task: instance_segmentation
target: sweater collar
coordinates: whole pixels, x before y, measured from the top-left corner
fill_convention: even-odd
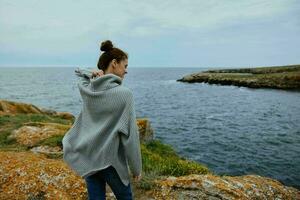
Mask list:
[[[109,89],[117,86],[122,84],[122,80],[119,76],[112,74],[106,74],[99,77],[97,77],[90,79],[91,83],[90,85],[92,90],[95,91],[101,91]]]

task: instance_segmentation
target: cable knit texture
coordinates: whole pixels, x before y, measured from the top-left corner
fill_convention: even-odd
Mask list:
[[[73,125],[65,135],[62,141],[63,145],[63,160],[79,175],[84,178],[95,173],[99,170],[106,168],[111,165],[116,169],[123,183],[127,186],[130,181],[130,170],[133,175],[139,175],[142,170],[142,166],[140,145],[138,128],[136,122],[136,116],[134,106],[134,100],[132,91],[128,88],[123,86],[121,77],[111,74],[106,74],[100,77],[92,78],[90,71],[78,68],[75,72],[78,77],[78,86],[83,102],[82,108]]]

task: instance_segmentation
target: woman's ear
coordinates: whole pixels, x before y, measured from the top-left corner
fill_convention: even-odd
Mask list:
[[[114,59],[111,61],[112,63],[113,68],[115,68],[117,63],[116,59]]]

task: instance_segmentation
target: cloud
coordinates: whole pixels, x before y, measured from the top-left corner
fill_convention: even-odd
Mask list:
[[[32,55],[53,56],[57,54],[77,54],[81,52],[90,53],[92,49],[98,48],[98,43],[104,39],[111,39],[120,44],[135,40],[141,43],[132,45],[139,47],[142,43],[146,45],[145,41],[157,41],[162,44],[160,38],[173,37],[172,42],[176,41],[176,37],[185,37],[193,39],[183,45],[190,46],[201,40],[201,44],[234,42],[235,38],[216,38],[217,34],[226,34],[224,30],[233,27],[240,27],[246,24],[257,24],[266,22],[271,23],[274,16],[284,16],[299,8],[296,0],[257,0],[239,1],[229,0],[225,1],[215,0],[179,0],[175,2],[170,0],[155,0],[151,1],[141,0],[108,1],[94,0],[87,1],[79,0],[66,0],[62,1],[56,0],[28,0],[24,1],[10,0],[0,0],[0,46],[1,44],[0,55],[14,54],[18,55],[30,53]],[[290,21],[284,26],[293,27],[300,24],[298,17],[290,17]],[[212,40],[211,34],[218,40]]]
[[[24,1],[2,0],[0,3],[0,23],[2,28],[0,32],[2,36],[11,37],[17,36],[30,39],[33,37],[45,37],[49,39],[55,39],[64,38],[70,36],[77,36],[95,31],[107,35],[117,35],[121,34],[138,35],[160,34],[171,29],[210,29],[245,19],[256,19],[269,17],[289,10],[294,1],[280,0],[274,0],[270,1],[264,0],[234,1],[205,0],[191,1],[183,0],[174,2],[170,0],[162,1],[158,0],[148,1],[136,1],[132,0],[122,1],[72,1],[68,0],[62,1],[53,0],[49,1],[30,0]]]
[[[254,0],[248,1],[221,1],[217,0],[205,1],[188,1],[184,0],[184,1],[166,1],[151,1],[151,4],[141,1],[131,8],[132,11],[134,9],[137,16],[142,16],[147,19],[161,25],[162,28],[195,29],[203,29],[207,28],[210,29],[245,19],[256,19],[268,17],[285,12],[290,8],[292,1],[275,0],[271,1]]]

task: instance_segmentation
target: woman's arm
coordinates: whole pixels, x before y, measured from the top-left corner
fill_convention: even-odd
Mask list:
[[[133,95],[131,92],[127,92],[125,96],[124,96],[127,102],[126,108],[121,118],[120,125],[119,129],[121,133],[120,137],[122,145],[124,146],[125,154],[132,172],[136,180],[139,180],[142,172],[142,166],[141,151],[140,146],[139,133],[138,128],[136,122],[136,116],[134,106],[134,102]]]
[[[75,74],[79,77],[82,84],[82,85],[86,86],[89,85],[91,79],[95,77],[104,75],[104,72],[102,70],[98,70],[90,71],[91,70],[77,68],[75,71]]]
[[[75,71],[75,74],[79,77],[79,81],[80,81],[82,85],[86,86],[89,85],[90,81],[90,80],[92,77],[92,72],[88,70],[84,69],[77,68]]]

